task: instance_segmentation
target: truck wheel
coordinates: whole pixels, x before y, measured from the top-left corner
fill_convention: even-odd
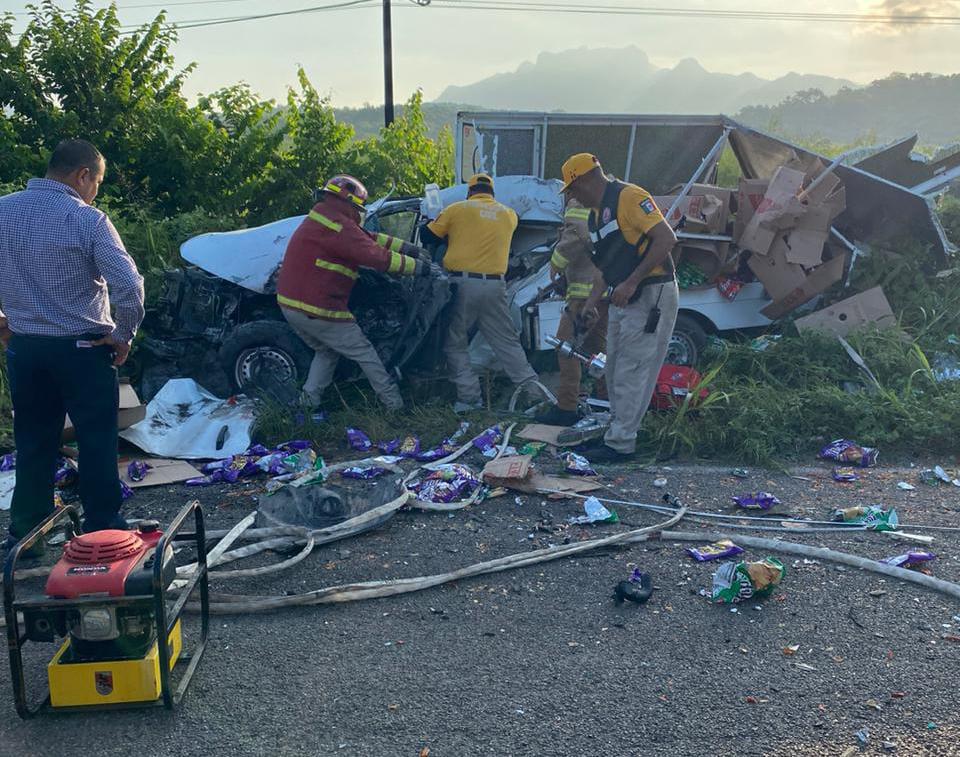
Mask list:
[[[307,375],[313,354],[285,321],[263,320],[243,323],[226,336],[219,352],[221,363],[230,380],[233,387],[237,392],[245,392],[252,388],[298,390]]]
[[[677,317],[675,327],[669,343],[665,363],[684,366],[695,366],[702,354],[707,342],[707,334],[703,327],[697,319],[689,315],[681,313]]]

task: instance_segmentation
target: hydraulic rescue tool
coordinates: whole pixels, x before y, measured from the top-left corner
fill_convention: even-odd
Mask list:
[[[187,504],[163,533],[155,521],[143,522],[137,531],[107,530],[81,534],[77,510],[69,505],[56,511],[11,550],[4,568],[4,605],[12,680],[17,712],[23,718],[30,718],[45,707],[61,710],[159,705],[172,709],[182,698],[206,646],[209,621],[208,580],[203,515],[198,501]],[[19,555],[52,532],[60,523],[65,525],[68,537],[61,559],[52,567],[42,596],[18,597],[15,592]],[[63,641],[47,667],[48,693],[39,703],[27,701],[22,648],[26,642],[58,642]],[[176,596],[169,594],[177,575],[172,543],[187,541],[196,544],[197,565]],[[200,597],[200,633],[189,654],[183,650],[181,617],[188,598],[198,589]],[[187,663],[174,689],[171,677],[176,663]],[[193,533],[179,533],[188,520],[194,521]]]

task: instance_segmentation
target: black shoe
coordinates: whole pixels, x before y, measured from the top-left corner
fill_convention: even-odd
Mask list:
[[[536,422],[547,425],[568,427],[572,426],[578,422],[580,418],[579,414],[575,411],[561,409],[559,406],[551,406],[549,409],[535,416]]]
[[[604,444],[598,448],[587,451],[589,462],[597,464],[612,464],[630,462],[634,457],[634,453],[622,453]]]

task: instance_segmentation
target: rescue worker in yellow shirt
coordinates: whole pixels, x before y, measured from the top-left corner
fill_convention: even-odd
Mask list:
[[[444,348],[448,366],[457,394],[454,411],[463,412],[483,407],[479,378],[471,367],[468,348],[470,333],[476,327],[490,346],[510,380],[518,385],[538,378],[526,357],[510,314],[504,277],[507,269],[511,240],[518,223],[516,211],[494,200],[494,180],[489,175],[481,173],[469,179],[467,199],[450,205],[434,220],[422,228],[421,242],[434,243],[446,240],[448,246],[442,262],[455,289],[451,318]]]
[[[584,306],[584,313],[590,314],[597,308],[604,294],[611,288],[607,342],[606,377],[611,406],[611,424],[600,447],[588,453],[592,462],[614,462],[629,459],[635,451],[637,434],[652,397],[660,368],[664,361],[677,316],[679,294],[671,252],[677,239],[649,193],[638,186],[607,178],[597,157],[585,152],[570,157],[562,166],[563,191],[591,209],[589,225],[593,245],[592,260],[598,270],[592,291]]]
[[[608,300],[605,296],[597,305],[598,318],[582,319],[584,306],[592,290],[597,271],[591,259],[592,245],[588,225],[590,211],[573,197],[568,197],[561,231],[551,258],[551,278],[555,280],[562,276],[565,280],[566,305],[556,335],[557,340],[576,343],[582,351],[590,355],[606,351],[606,339]],[[580,360],[557,352],[560,379],[557,391],[557,404],[537,417],[538,422],[561,426],[571,426],[579,420],[578,403],[582,373]],[[601,378],[594,389],[598,399],[607,399],[605,380]]]

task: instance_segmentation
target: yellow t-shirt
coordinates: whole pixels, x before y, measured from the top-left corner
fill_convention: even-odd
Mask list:
[[[620,194],[617,211],[617,220],[622,233],[629,244],[636,245],[643,235],[647,234],[652,228],[665,219],[653,198],[647,191],[638,186],[631,184],[627,184]],[[669,270],[661,265],[651,270],[649,277],[666,275]],[[642,257],[646,252],[649,246],[649,239],[644,242],[638,251],[638,255]]]
[[[503,275],[507,269],[511,240],[518,223],[517,214],[512,209],[497,202],[490,195],[480,194],[448,206],[437,219],[428,224],[428,229],[438,237],[447,238],[448,247],[442,263],[448,271]]]

